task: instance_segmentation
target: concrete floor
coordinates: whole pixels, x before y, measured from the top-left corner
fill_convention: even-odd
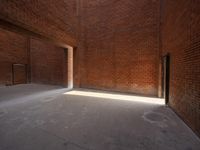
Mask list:
[[[134,102],[128,97],[122,98],[118,95],[112,98],[108,92],[104,99],[102,95],[98,96],[98,94],[88,95],[87,97],[87,91],[72,92],[66,93],[68,89],[62,89],[61,87],[53,86],[30,84],[32,85],[20,85],[9,87],[0,87],[0,150],[200,150],[200,140],[169,108],[159,104],[160,103],[147,103],[148,100],[158,102],[160,100],[140,97],[133,97]],[[137,100],[143,99],[143,102],[137,102]],[[98,97],[92,97],[96,95]]]

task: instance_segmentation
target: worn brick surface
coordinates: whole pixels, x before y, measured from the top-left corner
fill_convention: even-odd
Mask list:
[[[63,59],[67,57],[65,57],[64,49],[55,46],[50,43],[33,39],[32,38],[30,43],[31,57],[31,80],[33,83],[37,83],[54,84],[63,85],[65,77],[63,73],[64,73],[64,66],[65,60]],[[66,73],[66,77],[67,79],[67,75]]]
[[[86,88],[104,89],[150,95],[157,95],[158,89],[158,70],[159,48],[159,1],[148,0],[136,1],[131,0],[121,1],[94,1],[90,0],[88,1],[84,1],[82,5],[82,20],[84,35],[82,36],[83,46],[84,50],[82,54],[81,65],[80,86]]]
[[[200,14],[200,0],[190,0],[192,1],[184,0],[166,0],[162,3],[165,6],[163,10],[162,35],[163,46],[162,47],[163,51],[163,55],[168,52],[170,53],[171,57],[171,65],[170,84],[170,105],[184,120],[192,129],[200,135]]]
[[[7,20],[36,32],[49,37],[52,37],[61,41],[65,43],[70,43],[68,44],[76,45],[76,30],[78,21],[77,20],[77,15],[76,0],[61,0],[57,1],[53,0],[19,0],[15,1],[11,0],[1,0],[0,3],[0,18]]]
[[[158,85],[158,70],[159,34],[159,0],[147,0],[137,1],[133,0],[119,1],[114,0],[108,1],[89,0],[89,1],[70,0],[60,1],[47,0],[43,1],[36,1],[32,0],[28,1],[23,0],[17,1],[12,1],[2,0],[0,7],[0,17],[7,20],[36,32],[47,36],[54,37],[63,42],[74,44],[78,46],[75,61],[76,66],[74,80],[75,78],[75,85],[82,87],[114,90],[127,92],[131,92],[139,94],[157,95]]]
[[[184,120],[191,128],[199,134],[200,132],[200,66],[200,51],[199,47],[200,39],[200,16],[200,0],[86,0],[61,0],[57,1],[49,0],[40,1],[36,0],[22,0],[18,1],[10,0],[0,0],[0,18],[22,26],[33,31],[49,37],[53,37],[63,42],[77,46],[74,52],[74,83],[76,87],[92,88],[136,93],[138,94],[157,95],[158,89],[160,53],[161,47],[163,56],[169,52],[171,56],[170,85],[170,105]],[[63,50],[54,46],[33,40],[31,41],[32,61],[32,80],[38,82],[58,84],[63,83],[64,76],[62,72],[63,68],[64,58]],[[27,63],[26,52],[26,38],[9,32],[0,30],[0,62],[1,71],[0,80],[1,83],[11,83],[10,69],[11,63]],[[160,14],[162,24],[160,33]],[[160,11],[160,1],[162,10]]]
[[[0,84],[4,84],[2,85],[8,84],[12,84],[12,64],[17,63],[23,64],[27,64],[27,39],[28,41],[27,37],[22,36],[11,32],[0,29]]]
[[[14,86],[16,84],[26,84],[27,82],[27,70],[26,66],[28,65],[20,64],[13,64],[13,82]]]
[[[12,64],[23,64],[28,66],[29,54],[28,56],[29,47],[31,51],[31,82],[36,83],[43,83],[52,84],[67,85],[67,80],[65,80],[67,77],[67,71],[66,73],[66,77],[64,76],[64,72],[67,67],[65,69],[64,65],[67,66],[67,59],[65,56],[63,48],[59,48],[53,45],[46,42],[32,39],[30,42],[30,48],[28,43],[29,43],[30,38],[12,32],[0,29],[0,84],[5,85],[7,84],[10,85],[14,82],[14,84],[26,83],[27,79],[28,70],[26,68],[16,67],[13,68],[14,73],[12,75]]]

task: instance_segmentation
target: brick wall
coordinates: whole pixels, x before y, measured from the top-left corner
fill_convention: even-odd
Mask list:
[[[21,26],[32,31],[39,33],[48,37],[54,38],[58,40],[67,44],[76,45],[76,38],[77,34],[76,31],[78,23],[77,15],[76,0],[61,0],[57,1],[53,0],[21,0],[17,1],[9,0],[1,0],[0,3],[0,18]]]
[[[153,95],[157,95],[158,91],[158,75],[159,43],[159,0],[147,0],[133,1],[135,0],[118,1],[114,0],[108,1],[89,0],[82,3],[81,14],[81,22],[83,34],[80,37],[81,56],[78,58],[80,62],[80,79],[78,80],[81,87],[86,88],[105,89],[117,91],[137,93],[138,94]],[[79,78],[75,74],[75,79]]]
[[[28,38],[28,37],[17,34],[0,28],[0,85],[11,85],[13,77],[12,70],[12,64],[24,64],[28,66],[29,62],[29,47],[31,51],[31,82],[36,83],[58,84],[59,85],[67,85],[67,72],[64,71],[67,69],[67,56],[65,52],[64,54],[64,49],[57,47],[52,44],[46,42]],[[13,69],[15,75],[15,79],[16,83],[25,83],[27,79],[27,74],[29,70],[26,70],[26,66],[22,66],[20,69],[17,65],[18,69],[15,66]],[[29,44],[30,41],[30,46]]]
[[[200,97],[199,93],[200,89],[200,50],[199,46],[200,40],[200,0],[138,0],[89,0],[85,1],[81,0],[62,0],[58,1],[48,0],[43,1],[25,0],[16,1],[0,0],[0,18],[21,26],[25,28],[48,37],[52,37],[67,44],[77,47],[74,53],[74,82],[76,87],[102,89],[150,95],[157,95],[158,91],[160,45],[162,49],[162,56],[169,52],[171,56],[170,85],[170,99],[169,104],[197,134],[200,134]],[[33,82],[37,82],[57,84],[66,83],[66,77],[62,74],[66,74],[66,55],[61,48],[56,47],[50,44],[45,44],[40,41],[35,40],[31,40],[31,48],[32,78]],[[23,36],[0,29],[0,84],[9,84],[11,81],[11,72],[10,67],[12,63],[27,63],[27,38]],[[160,14],[162,26],[160,33]],[[160,11],[160,1],[162,10]]]
[[[56,84],[59,85],[67,85],[67,81],[64,79],[67,79],[67,74],[65,71],[67,68],[67,61],[66,54],[63,48],[57,47],[56,46],[46,42],[33,39],[32,38],[30,44],[31,64],[31,81],[34,83]]]
[[[158,69],[159,47],[159,0],[145,0],[135,1],[131,0],[121,1],[112,0],[108,1],[91,0],[87,1],[77,0],[63,0],[58,2],[53,0],[39,1],[31,0],[27,2],[26,0],[12,1],[2,0],[0,3],[0,18],[6,20],[30,30],[46,36],[55,38],[60,41],[78,46],[76,53],[74,70],[75,74],[74,78],[76,86],[80,87],[104,89],[150,95],[157,95],[158,91]]]
[[[162,2],[164,6],[162,13],[163,17],[162,24],[162,43],[163,55],[168,52],[170,53],[171,57],[171,61],[170,68],[171,66],[170,83],[170,99],[169,104],[198,135],[200,135],[200,15],[200,0],[166,0]]]
[[[16,63],[23,64],[27,64],[28,57],[27,56],[27,44],[28,38],[2,29],[0,27],[0,84],[6,85],[7,84],[12,84],[12,64]]]

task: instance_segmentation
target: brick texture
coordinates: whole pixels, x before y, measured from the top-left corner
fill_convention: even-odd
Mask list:
[[[200,33],[200,1],[198,0],[95,0],[58,0],[60,1],[46,0],[41,1],[35,0],[22,0],[18,1],[10,0],[0,0],[0,18],[21,26],[32,31],[39,33],[48,37],[52,37],[56,39],[72,46],[76,46],[74,53],[74,86],[79,87],[128,92],[156,96],[158,92],[159,82],[159,76],[160,56],[170,52],[171,57],[170,76],[170,99],[169,104],[197,134],[200,134],[200,67]],[[31,72],[33,81],[45,83],[60,84],[66,83],[66,52],[64,53],[62,48],[56,47],[50,44],[45,44],[40,41],[35,40],[31,40],[31,60],[32,68]],[[12,63],[27,63],[27,38],[7,31],[0,30],[0,65],[1,69],[0,80],[0,84],[6,84],[11,82],[10,67]],[[162,23],[160,33],[160,18]]]
[[[190,0],[192,1],[184,0],[164,0],[163,3],[164,7],[162,15],[163,15],[162,28],[162,45],[163,55],[168,52],[170,53],[171,57],[171,61],[170,68],[171,66],[170,83],[170,105],[183,119],[199,136],[200,134],[200,15],[200,0]]]
[[[158,92],[158,75],[159,43],[159,1],[155,0],[151,0],[133,1],[134,0],[118,1],[114,0],[108,1],[89,0],[82,3],[81,14],[81,21],[83,33],[80,40],[83,51],[79,59],[81,67],[79,85],[84,88],[91,88],[135,93],[139,94],[152,95],[156,96]]]
[[[1,0],[0,3],[0,18],[4,18],[3,19],[14,23],[28,29],[46,36],[54,38],[61,41],[72,45],[76,45],[76,31],[78,22],[77,17],[76,0],[61,0],[57,1],[53,0],[21,0],[17,1],[13,0]]]
[[[28,65],[22,64],[13,64],[13,82],[14,86],[16,84],[26,84],[27,82],[27,67],[26,66]]]
[[[28,57],[27,56],[27,37],[22,36],[11,32],[0,29],[0,84],[6,85],[7,84],[12,84],[12,64],[16,63],[23,64],[27,64]],[[18,78],[15,79],[18,80]]]
[[[12,1],[2,0],[0,7],[0,18],[10,21],[23,27],[46,36],[55,38],[63,42],[78,46],[76,53],[75,62],[74,77],[75,85],[79,87],[104,89],[150,95],[157,95],[158,91],[158,69],[159,47],[159,0],[145,0],[137,1],[133,0],[119,1],[113,0],[107,1],[91,0],[87,1],[75,0],[55,1],[51,0],[39,1],[29,0],[28,2],[24,0],[16,1]]]
[[[31,56],[31,83],[44,83],[48,84],[67,85],[67,77],[68,79],[66,68],[67,70],[67,56],[65,52],[64,54],[64,49],[57,47],[52,44],[46,42],[33,39],[30,40],[30,38],[8,31],[0,29],[0,85],[10,85],[15,84],[26,83],[28,79],[27,80],[28,70],[25,66],[29,65],[29,57]],[[14,65],[12,74],[12,64],[23,64],[24,66],[18,65]],[[30,56],[28,53],[30,47]],[[30,41],[30,46],[29,44]]]
[[[59,85],[65,85],[66,83],[65,79],[67,79],[67,72],[65,76],[64,74],[65,70],[66,69],[64,65],[67,60],[65,60],[66,57],[63,48],[57,47],[51,44],[46,42],[33,39],[32,38],[30,43],[31,65],[31,81],[34,83],[56,84]]]

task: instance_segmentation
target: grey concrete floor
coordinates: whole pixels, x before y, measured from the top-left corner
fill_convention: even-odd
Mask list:
[[[157,101],[153,99],[140,97],[133,97],[134,101],[131,101],[130,97],[122,98],[118,95],[112,98],[110,94],[104,97],[100,93],[100,97],[96,92],[91,95],[83,95],[90,91],[85,90],[77,92],[78,91],[66,92],[69,90],[56,86],[31,84],[29,85],[20,85],[9,87],[0,87],[0,150],[200,150],[200,140],[169,108],[157,103],[146,103],[150,100]],[[144,101],[138,103],[137,99],[143,99]]]

